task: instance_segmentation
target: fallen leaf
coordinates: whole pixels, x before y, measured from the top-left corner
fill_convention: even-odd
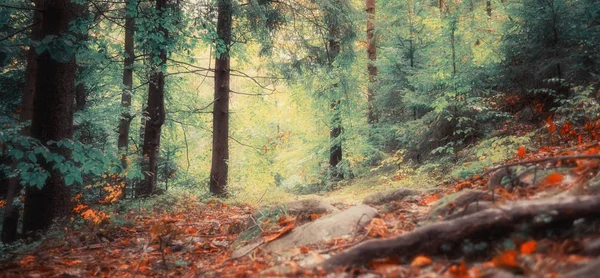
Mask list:
[[[518,268],[519,266],[516,259],[516,258],[518,254],[515,250],[508,250],[493,258],[492,262],[495,267],[499,267]]]
[[[526,154],[526,150],[524,145],[521,145],[519,148],[517,153],[518,153],[519,158],[523,159],[524,157],[525,159]]]
[[[420,256],[415,257],[413,261],[412,261],[410,265],[414,267],[423,267],[428,265],[431,264],[432,260],[428,257],[422,255],[418,255]]]
[[[564,178],[562,174],[556,173],[551,173],[553,174],[549,174],[543,181],[542,184],[545,185],[555,185],[560,183],[563,182]]]
[[[433,195],[424,199],[424,203],[428,205],[438,200],[439,200],[439,196],[435,195]]]
[[[274,240],[286,234],[294,229],[296,227],[292,224],[289,224],[281,229],[275,234],[269,235],[264,237],[264,242],[266,243]]]
[[[537,242],[532,240],[533,241],[528,241],[522,244],[520,248],[520,252],[523,254],[531,254],[534,252],[535,252],[537,246]]]
[[[453,265],[449,268],[448,272],[454,276],[452,277],[459,278],[468,278],[470,277],[468,269],[464,261],[457,265]]]
[[[387,224],[380,218],[375,218],[373,219],[372,219],[368,226],[365,228],[369,231],[368,235],[371,237],[385,237],[387,236],[389,232],[387,226]]]
[[[76,264],[82,263],[82,261],[80,260],[73,260],[69,261],[63,261],[63,265],[64,264],[68,266],[72,266]]]

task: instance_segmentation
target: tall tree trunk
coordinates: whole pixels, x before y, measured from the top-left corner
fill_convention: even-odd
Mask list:
[[[124,45],[125,55],[123,74],[123,84],[124,88],[122,94],[121,102],[122,112],[119,126],[118,147],[121,163],[124,170],[126,172],[128,168],[127,157],[129,138],[130,124],[133,117],[130,110],[131,109],[133,80],[133,66],[135,58],[134,47],[134,40],[135,18],[133,14],[136,9],[135,0],[128,0],[126,4],[125,35]],[[126,180],[124,177],[122,181],[126,188]]]
[[[368,115],[367,119],[370,126],[378,122],[378,118],[375,112],[374,96],[373,85],[377,79],[378,72],[377,68],[375,64],[377,59],[376,43],[375,34],[375,18],[376,0],[366,0],[367,24],[367,47],[368,61],[368,77],[369,81],[367,93]]]
[[[143,183],[138,188],[137,196],[152,194],[156,190],[157,176],[157,168],[158,154],[160,145],[161,129],[165,119],[164,94],[164,87],[165,83],[164,72],[166,66],[167,56],[167,48],[168,30],[160,24],[158,32],[164,34],[165,40],[164,46],[160,47],[159,61],[159,65],[153,65],[154,70],[150,75],[150,83],[148,93],[148,105],[146,109],[148,116],[144,131],[144,137],[142,165],[142,170],[145,178]],[[160,18],[166,18],[166,0],[156,0],[156,8]]]
[[[491,17],[492,15],[492,9],[491,0],[486,0],[486,10],[488,17]]]
[[[342,145],[342,140],[341,136],[343,131],[340,107],[340,99],[336,96],[332,96],[330,103],[330,108],[332,115],[330,130],[330,154],[329,158],[330,176],[332,180],[339,180],[344,178],[343,171],[340,169],[339,164],[343,158]],[[330,8],[326,8],[326,16],[325,20],[328,28],[328,61],[330,70],[333,70],[333,65],[335,60],[340,52],[341,44],[340,39],[341,33],[340,28],[335,20],[336,12]],[[334,84],[334,89],[338,87],[337,84]],[[340,4],[336,1],[336,5]]]
[[[229,115],[230,73],[230,50],[232,27],[232,0],[218,0],[218,5],[217,34],[218,38],[216,48],[218,53],[215,62],[214,95],[213,118],[213,128],[212,163],[210,177],[210,189],[211,193],[217,196],[227,196],[227,186],[229,151],[228,145]]]
[[[17,239],[18,221],[20,216],[20,212],[13,204],[14,198],[18,197],[19,193],[22,188],[17,178],[12,178],[4,181],[7,185],[6,207],[3,218],[1,240],[6,243],[15,241]],[[25,71],[25,83],[23,87],[19,119],[21,123],[32,120],[33,116],[33,103],[35,92],[37,69],[37,55],[34,48],[31,44],[27,56],[27,65]],[[40,40],[40,28],[41,24],[37,24],[32,27],[30,37],[32,42]],[[35,9],[33,17],[33,22],[38,22],[42,20],[42,12]],[[21,129],[21,134],[25,136],[31,135],[31,129],[29,124]],[[13,170],[17,168],[18,161],[13,159],[11,166]],[[36,0],[36,6],[43,6],[42,0]]]
[[[49,140],[56,141],[71,138],[73,131],[73,106],[75,90],[75,77],[77,68],[74,57],[62,62],[54,60],[47,51],[38,55],[38,67],[36,77],[37,81],[35,86],[34,109],[31,131],[32,136],[38,139],[53,152],[68,156],[69,151],[47,143]],[[50,176],[42,188],[27,187],[24,207],[23,228],[24,233],[47,229],[56,218],[68,215],[70,211],[70,189],[66,186],[60,173],[42,160],[41,167],[45,170],[50,172]],[[69,0],[45,1],[43,6],[44,13],[40,28],[40,37],[65,35],[69,29],[69,24],[83,10],[81,6]]]

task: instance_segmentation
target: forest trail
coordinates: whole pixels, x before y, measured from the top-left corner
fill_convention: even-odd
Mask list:
[[[13,253],[11,259],[0,263],[0,271],[7,277],[220,277],[267,276],[321,276],[326,273],[312,267],[327,262],[338,254],[370,239],[389,238],[416,234],[420,228],[432,226],[438,223],[464,219],[476,213],[501,208],[506,204],[526,204],[527,200],[552,201],[555,195],[585,195],[594,196],[597,189],[588,176],[597,169],[598,161],[589,159],[555,159],[560,156],[577,157],[595,156],[600,152],[600,145],[594,144],[565,152],[558,149],[542,148],[534,152],[519,155],[509,163],[524,163],[528,161],[550,161],[559,169],[544,163],[544,171],[532,185],[512,188],[495,187],[492,200],[487,177],[476,176],[450,185],[441,185],[432,190],[401,188],[363,200],[378,210],[378,215],[365,225],[358,225],[350,235],[338,237],[324,242],[269,252],[264,247],[265,243],[279,240],[304,224],[317,221],[327,215],[312,213],[307,214],[282,211],[262,220],[259,237],[261,244],[251,247],[244,255],[232,258],[232,251],[244,242],[237,239],[248,226],[248,220],[258,209],[249,205],[227,203],[214,199],[201,201],[195,196],[187,195],[171,202],[154,202],[154,208],[120,211],[117,206],[112,220],[97,224],[90,223],[78,229],[67,228],[50,234],[38,245],[22,248],[22,253]],[[387,257],[361,262],[362,266],[354,266],[353,274],[369,273],[394,277],[508,277],[519,274],[528,276],[565,275],[573,271],[581,271],[567,277],[585,277],[586,266],[594,267],[593,257],[600,252],[600,240],[592,231],[597,228],[597,223],[582,221],[588,224],[543,227],[540,231],[499,233],[489,229],[484,237],[465,238],[459,250],[419,254],[403,257]],[[348,198],[342,194],[330,193],[323,200],[332,201],[337,209],[343,211],[362,201],[362,195],[357,195],[352,202],[339,202]],[[335,268],[341,276],[347,268]],[[510,225],[519,225],[518,221]]]

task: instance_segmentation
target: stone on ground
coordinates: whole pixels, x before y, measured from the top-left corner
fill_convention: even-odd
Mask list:
[[[377,215],[377,210],[367,205],[357,205],[340,212],[324,217],[295,228],[292,232],[265,245],[264,249],[268,251],[279,251],[294,247],[303,246],[311,244],[323,243],[337,237],[351,234],[356,229],[366,225],[370,223],[371,219]]]

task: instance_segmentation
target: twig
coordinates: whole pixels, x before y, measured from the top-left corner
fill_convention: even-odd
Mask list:
[[[44,11],[43,9],[32,7],[14,6],[9,5],[5,4],[0,4],[0,7],[9,8],[9,9],[24,10]]]
[[[0,40],[0,42],[4,41],[27,30],[40,23],[40,21],[37,21],[13,33],[8,35]]]

